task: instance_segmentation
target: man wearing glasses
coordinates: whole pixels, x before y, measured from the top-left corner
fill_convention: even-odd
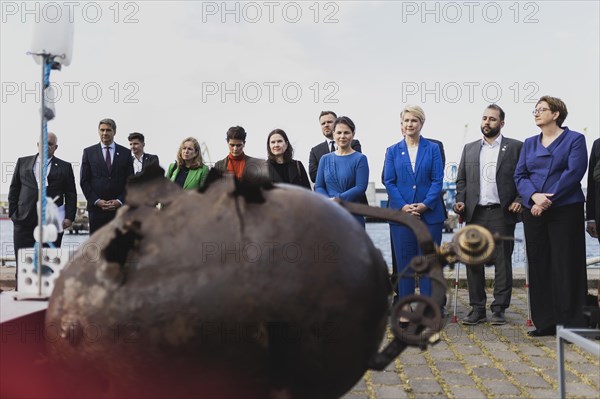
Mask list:
[[[243,127],[238,126],[228,128],[226,136],[227,144],[228,142],[229,153],[227,157],[217,162],[214,167],[223,173],[227,173],[234,174],[238,180],[268,178],[268,174],[266,166],[265,160],[255,158],[247,156],[244,152],[246,137],[246,132]]]
[[[40,157],[35,155],[19,158],[11,182],[8,195],[9,209],[9,216],[13,222],[13,239],[15,255],[18,263],[18,249],[33,247],[35,242],[33,232],[38,223],[38,217],[36,209],[36,204],[38,200]],[[72,164],[53,156],[58,147],[57,136],[53,133],[48,133],[48,148],[47,173],[43,180],[47,187],[46,195],[54,200],[56,205],[64,208],[64,217],[57,240],[53,243],[55,247],[60,247],[63,235],[62,229],[70,227],[75,217],[77,205],[77,195]],[[42,150],[38,142],[38,152]]]

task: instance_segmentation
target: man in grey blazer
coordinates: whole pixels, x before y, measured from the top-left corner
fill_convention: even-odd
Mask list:
[[[493,233],[497,232],[502,236],[514,237],[515,224],[519,221],[519,215],[522,209],[522,201],[517,191],[513,176],[523,142],[501,136],[501,130],[504,125],[505,112],[496,104],[491,104],[485,109],[481,124],[482,139],[465,145],[458,170],[456,185],[456,196],[454,210],[457,214],[462,214],[466,223],[482,225]],[[512,255],[515,241],[501,241],[496,243],[494,258],[495,271],[494,300],[491,305],[492,317],[490,321],[494,325],[505,324],[504,310],[510,305],[512,289]],[[462,324],[473,325],[487,321],[486,312],[485,274],[484,265],[467,266],[467,277],[471,310],[467,317],[462,320]]]

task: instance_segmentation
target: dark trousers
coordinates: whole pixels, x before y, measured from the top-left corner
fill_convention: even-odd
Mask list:
[[[495,248],[492,261],[495,266],[494,293],[494,300],[490,307],[492,312],[503,311],[510,306],[512,290],[512,255],[514,247],[514,241],[500,241],[495,243]],[[477,224],[482,226],[494,233],[498,233],[502,236],[514,237],[515,224],[507,224],[504,219],[504,212],[502,208],[485,209],[478,206],[474,211],[470,224]],[[485,287],[485,268],[482,264],[477,266],[466,266],[470,305],[474,311],[481,314],[485,314],[486,303],[487,299]]]
[[[584,327],[583,308],[587,292],[586,256],[583,202],[550,209],[535,218],[527,208],[523,213],[529,272],[530,295],[532,320],[538,330],[560,325],[571,327]]]
[[[36,226],[37,225],[25,225],[17,223],[13,223],[13,240],[14,250],[17,266],[15,272],[15,281],[17,285],[16,287],[18,290],[18,278],[19,260],[18,251],[23,248],[34,248],[35,240],[33,236],[33,232]],[[62,238],[64,233],[58,233],[57,240],[53,243],[54,247],[59,248],[62,242]],[[49,247],[49,245],[45,244],[44,247]]]
[[[96,231],[112,220],[116,216],[116,211],[104,211],[97,207],[93,207],[88,209],[89,220],[90,236]]]

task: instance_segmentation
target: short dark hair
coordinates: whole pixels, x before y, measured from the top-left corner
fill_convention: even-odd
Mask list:
[[[336,118],[336,119],[333,126],[334,131],[337,124],[344,124],[351,128],[352,133],[355,133],[355,125],[351,119],[349,117],[345,116],[343,116]]]
[[[138,132],[132,132],[134,133],[130,133],[128,137],[128,141],[137,140],[138,140],[142,143],[146,142],[145,141],[145,138],[143,134]]]
[[[100,125],[105,124],[111,126],[112,130],[116,132],[117,129],[116,124],[114,120],[109,118],[105,118],[100,121],[98,125],[98,129],[100,126]]]
[[[235,126],[229,128],[226,135],[226,140],[227,142],[232,139],[242,140],[245,144],[246,138],[246,132],[244,128],[240,126]]]
[[[321,112],[319,116],[319,121],[321,117],[327,115],[333,115],[334,118],[337,118],[337,116],[335,112],[331,111],[321,111]]]
[[[536,106],[541,102],[546,102],[549,107],[551,112],[558,112],[559,115],[556,121],[557,127],[561,127],[566,118],[568,114],[567,108],[565,103],[559,98],[546,95],[540,98],[536,104]]]
[[[271,151],[269,143],[270,143],[270,139],[273,135],[278,134],[282,137],[287,145],[285,152],[283,153],[283,157],[284,163],[292,162],[293,156],[294,151],[292,146],[285,131],[281,129],[275,129],[269,133],[267,140],[267,145],[268,159],[275,161],[276,158]]]
[[[499,112],[500,121],[504,121],[505,119],[505,113],[501,107],[494,103],[487,106],[486,109],[493,109]]]

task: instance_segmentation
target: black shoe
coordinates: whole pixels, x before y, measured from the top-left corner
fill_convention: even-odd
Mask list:
[[[506,320],[503,311],[495,311],[497,312],[493,312],[490,322],[491,325],[502,325],[506,324]]]
[[[468,315],[468,316],[462,319],[462,324],[467,325],[476,325],[487,321],[486,315],[487,314],[474,311],[471,311]]]
[[[533,337],[552,336],[556,334],[556,328],[555,326],[551,326],[543,329],[537,329],[526,332],[528,336]]]

